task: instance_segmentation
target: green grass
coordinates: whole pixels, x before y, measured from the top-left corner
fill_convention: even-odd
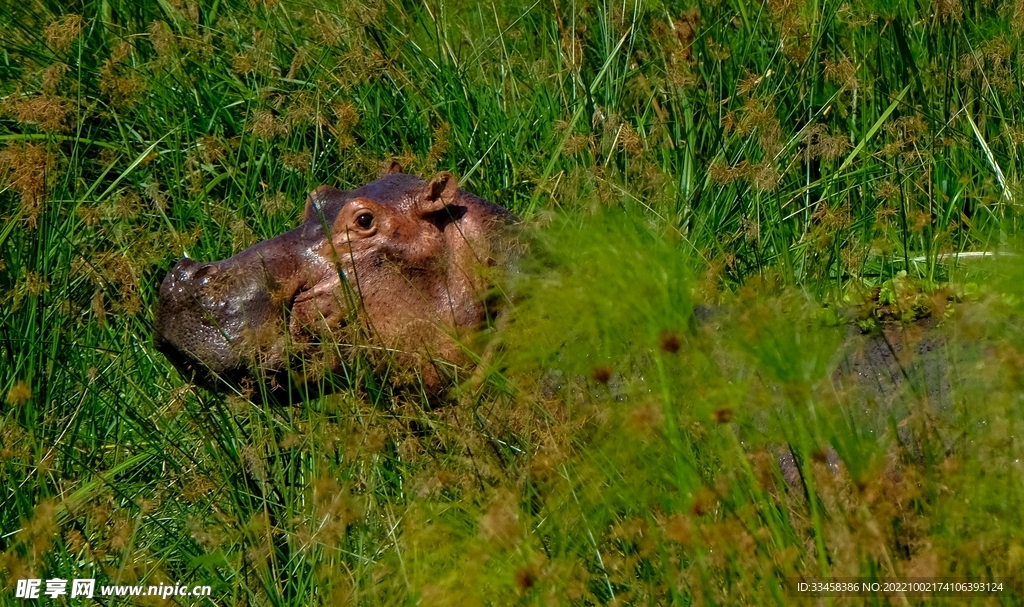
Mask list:
[[[955,253],[1012,252],[1019,238],[1024,6],[1014,1],[862,2],[549,3],[387,2],[33,0],[0,5],[0,603],[13,603],[15,579],[95,577],[102,582],[212,584],[214,604],[788,604],[787,576],[997,578],[1024,571],[1021,446],[1024,344],[1020,258],[1006,255],[956,263]],[[374,179],[393,158],[418,175],[451,169],[467,189],[513,210],[526,220],[532,250],[508,285],[516,303],[481,373],[437,407],[391,387],[388,377],[357,366],[348,389],[285,408],[189,387],[152,346],[152,310],[160,279],[179,257],[217,260],[296,225],[306,193],[320,183],[352,188]],[[903,320],[908,341],[922,339],[912,319],[942,317],[950,372],[943,396],[928,392],[919,364],[903,359],[909,381],[887,402],[832,384],[832,373],[847,346],[834,309],[853,307]],[[724,304],[723,318],[709,325],[692,322],[692,302]],[[792,447],[801,484],[787,484],[777,461],[783,444]],[[839,455],[841,472],[829,471],[829,452]],[[1021,593],[995,601],[1019,605]]]

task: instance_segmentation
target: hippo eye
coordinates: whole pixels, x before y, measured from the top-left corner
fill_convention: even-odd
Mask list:
[[[365,229],[369,229],[373,225],[374,217],[371,213],[367,212],[363,212],[357,216],[356,223],[360,228]]]

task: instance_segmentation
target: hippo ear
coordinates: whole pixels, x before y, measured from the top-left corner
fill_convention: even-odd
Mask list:
[[[384,174],[385,176],[391,174],[402,173],[403,169],[402,165],[396,161],[391,161],[391,162]]]
[[[435,176],[427,186],[423,196],[419,203],[420,211],[425,214],[436,212],[454,203],[458,189],[458,183],[456,177],[448,171],[441,171]]]
[[[302,217],[302,222],[306,221],[310,218],[322,213],[326,205],[333,199],[342,197],[345,193],[331,186],[323,185],[311,191],[307,198]]]

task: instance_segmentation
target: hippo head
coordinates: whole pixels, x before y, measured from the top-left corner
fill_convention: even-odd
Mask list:
[[[487,313],[483,296],[488,286],[478,271],[499,256],[506,227],[516,221],[514,214],[458,188],[455,176],[443,171],[429,181],[402,173],[395,164],[390,175],[349,192],[322,185],[310,194],[300,226],[221,261],[202,263],[186,258],[178,262],[162,281],[155,316],[155,344],[187,376],[212,388],[261,374],[280,387],[282,374],[291,371],[288,381],[295,379],[294,355],[313,359],[328,349],[341,356],[321,356],[334,371],[343,365],[345,351],[357,347],[386,352],[398,363],[417,370],[428,388],[441,382],[437,363],[463,363],[460,337],[480,327]]]

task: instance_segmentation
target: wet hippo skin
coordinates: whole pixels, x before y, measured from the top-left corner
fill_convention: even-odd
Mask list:
[[[489,286],[478,270],[501,262],[515,216],[502,208],[459,188],[455,176],[443,171],[429,181],[404,173],[395,163],[387,176],[349,192],[322,185],[309,195],[301,224],[295,229],[255,245],[227,259],[210,262],[181,259],[162,280],[155,315],[155,345],[188,378],[214,389],[251,380],[267,382],[275,389],[304,381],[293,363],[297,360],[319,360],[321,376],[344,365],[345,353],[355,345],[385,353],[392,362],[417,371],[423,385],[433,389],[441,386],[445,369],[465,362],[460,340],[480,328],[488,313],[484,298]]]

